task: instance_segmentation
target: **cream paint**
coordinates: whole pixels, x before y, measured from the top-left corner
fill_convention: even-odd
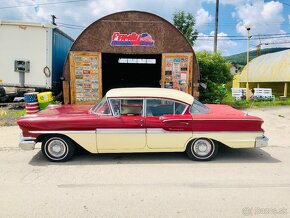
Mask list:
[[[193,138],[210,138],[214,140],[218,141],[232,148],[254,148],[255,146],[255,141],[257,137],[261,137],[265,134],[262,132],[194,132],[193,134]]]
[[[146,143],[146,130],[144,129],[97,129],[97,146],[99,151],[104,150],[122,150],[141,149],[145,149]]]
[[[261,137],[265,134],[262,132],[199,132],[187,133],[169,132],[159,133],[159,129],[155,132],[149,129],[147,137],[145,137],[145,128],[143,133],[133,130],[129,133],[124,130],[118,133],[114,133],[110,128],[108,131],[100,131],[98,137],[95,131],[89,131],[79,132],[75,131],[67,132],[63,131],[62,134],[67,136],[78,143],[78,144],[91,153],[103,153],[148,152],[181,152],[185,151],[186,147],[190,140],[197,138],[209,138],[220,142],[232,148],[255,148],[255,141],[257,137]]]
[[[185,143],[191,139],[192,139],[192,132],[177,132],[165,131],[162,129],[147,129],[147,133],[146,137],[147,141],[147,145],[149,149],[174,149],[174,148],[178,149],[185,148],[185,147],[187,143]]]
[[[92,153],[98,153],[97,145],[96,140],[97,142],[96,137],[97,137],[95,131],[91,131],[93,132],[88,132],[84,133],[80,132],[70,132],[63,134],[65,135],[73,140],[81,146],[88,151]]]

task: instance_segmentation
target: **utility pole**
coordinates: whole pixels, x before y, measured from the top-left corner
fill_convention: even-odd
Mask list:
[[[51,15],[51,19],[52,19],[51,23],[54,25],[58,25],[55,23],[55,19],[57,19],[55,15]]]
[[[214,40],[214,53],[218,52],[217,51],[217,42],[218,28],[218,24],[219,8],[219,0],[216,0],[216,4],[215,19],[215,25]]]

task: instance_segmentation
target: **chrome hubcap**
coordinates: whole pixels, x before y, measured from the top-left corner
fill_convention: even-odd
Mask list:
[[[200,139],[196,141],[193,146],[194,153],[198,155],[199,156],[205,156],[209,155],[212,150],[212,145],[208,140]]]
[[[66,147],[65,143],[61,140],[57,139],[55,139],[50,142],[49,143],[47,147],[48,152],[54,157],[58,157],[56,158],[63,156],[66,152]]]

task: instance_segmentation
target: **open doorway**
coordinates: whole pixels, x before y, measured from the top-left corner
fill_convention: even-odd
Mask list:
[[[162,55],[160,54],[155,55],[131,54],[120,54],[102,53],[102,78],[103,96],[109,90],[113,88],[130,87],[160,87],[161,73],[161,65]]]

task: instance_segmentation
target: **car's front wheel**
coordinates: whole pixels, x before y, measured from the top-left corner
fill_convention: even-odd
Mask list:
[[[212,140],[211,139],[203,138],[197,138],[192,141],[187,145],[186,152],[189,158],[193,160],[206,161],[213,159],[216,155],[218,151],[218,144]]]
[[[73,155],[75,151],[75,144],[72,140],[67,137],[61,136],[48,136],[43,140],[42,145],[42,152],[47,159],[54,162],[63,162],[67,161],[72,158]]]

